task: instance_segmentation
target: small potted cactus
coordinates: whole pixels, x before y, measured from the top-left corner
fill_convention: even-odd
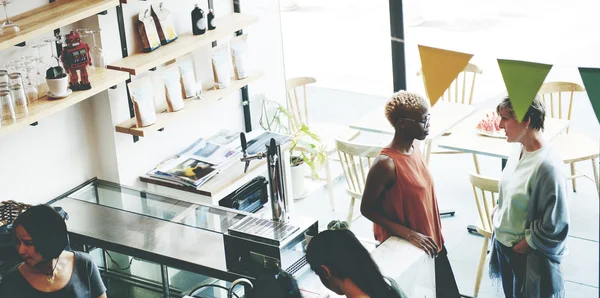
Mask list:
[[[68,77],[64,70],[62,66],[55,66],[47,69],[46,74],[46,80],[49,90],[50,90],[48,95],[49,97],[58,98],[66,97],[70,90],[68,90]]]

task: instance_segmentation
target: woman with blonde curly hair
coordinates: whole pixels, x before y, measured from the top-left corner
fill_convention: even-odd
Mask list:
[[[450,297],[455,298],[460,296],[444,243],[442,232],[440,215],[432,177],[418,146],[413,146],[415,139],[424,140],[429,132],[430,115],[428,102],[420,95],[405,91],[399,91],[392,96],[385,107],[385,116],[396,131],[391,143],[384,148],[374,162],[368,174],[361,204],[361,213],[367,218],[374,222],[374,231],[375,239],[382,242],[391,236],[398,236],[406,239],[435,259],[436,298]]]

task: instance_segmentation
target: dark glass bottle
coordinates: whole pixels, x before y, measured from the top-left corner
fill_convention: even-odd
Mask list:
[[[209,13],[207,14],[208,26],[208,30],[213,30],[216,28],[215,17],[214,13],[212,9],[209,9]]]
[[[201,35],[205,33],[207,24],[206,23],[206,19],[204,15],[204,11],[200,8],[198,4],[196,4],[191,14],[192,20],[193,35]]]

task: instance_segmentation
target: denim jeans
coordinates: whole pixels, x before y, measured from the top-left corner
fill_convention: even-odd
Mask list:
[[[512,247],[508,247],[495,240],[494,243],[498,258],[499,258],[498,263],[499,264],[502,278],[502,284],[505,295],[506,298],[520,298],[524,297],[523,291],[523,287],[525,279],[527,259],[527,254],[521,254],[514,251]]]

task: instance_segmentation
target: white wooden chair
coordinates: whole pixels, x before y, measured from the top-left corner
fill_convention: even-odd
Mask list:
[[[469,178],[473,188],[478,214],[478,218],[476,226],[477,232],[485,238],[481,249],[481,253],[476,278],[474,292],[474,297],[478,296],[482,276],[488,250],[488,243],[492,236],[492,231],[493,231],[491,218],[493,210],[496,204],[498,190],[498,180],[485,177],[474,173],[470,173]]]
[[[337,150],[344,173],[345,179],[347,183],[346,192],[351,198],[347,217],[347,221],[351,226],[351,223],[361,216],[353,217],[355,205],[355,201],[362,198],[367,176],[373,160],[378,156],[383,147],[349,142],[338,139],[336,141]]]
[[[336,149],[335,144],[335,138],[339,137],[340,139],[351,140],[357,137],[360,132],[349,128],[342,125],[338,125],[333,123],[328,123],[309,121],[309,112],[307,98],[307,90],[306,85],[317,82],[313,77],[299,77],[289,79],[286,82],[288,110],[290,114],[289,124],[290,132],[293,133],[301,129],[302,125],[305,125],[322,140],[326,147],[326,152],[328,156],[334,154]],[[326,158],[324,165],[326,174],[325,178],[327,185],[331,208],[335,211],[332,178],[330,166],[330,158]],[[297,146],[297,151],[303,151],[303,148]]]
[[[558,135],[552,142],[562,159],[564,163],[569,165],[571,170],[571,175],[567,178],[572,181],[573,192],[576,192],[576,179],[582,177],[587,177],[594,182],[598,191],[600,187],[600,182],[598,172],[598,158],[600,154],[600,145],[584,135],[577,133],[570,133],[568,128],[566,134]],[[571,120],[574,97],[575,92],[585,92],[584,87],[578,84],[570,82],[549,82],[543,84],[539,92],[546,104],[546,113],[547,117]],[[594,178],[587,174],[576,170],[575,163],[580,161],[591,160]]]
[[[462,72],[457,75],[457,76],[444,93],[438,100],[454,103],[472,105],[476,79],[476,78],[483,73],[482,69],[477,66],[477,65],[469,63]],[[434,144],[428,140],[424,145],[423,151],[425,154],[425,159],[428,164],[429,162],[431,154],[465,154],[463,152],[452,150],[445,150],[437,148],[433,151],[432,147]],[[480,174],[480,170],[477,155],[473,153],[473,158],[476,172]],[[422,74],[421,69],[416,75],[421,76]],[[446,136],[452,133],[451,131],[446,133]]]

